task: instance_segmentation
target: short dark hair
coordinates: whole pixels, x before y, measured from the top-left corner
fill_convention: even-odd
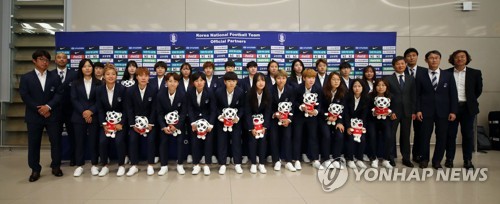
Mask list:
[[[467,66],[471,61],[472,60],[470,54],[465,50],[457,50],[453,52],[450,56],[448,62],[453,65],[455,65],[454,63],[454,59],[456,56],[458,54],[462,52],[463,53],[465,53],[467,59],[466,64]]]
[[[268,73],[269,75],[269,70],[272,63],[276,63],[278,67],[279,70],[279,63],[277,61],[273,60],[272,60],[268,63],[267,68]]]
[[[325,63],[323,64],[327,65],[327,60],[323,58],[319,58],[321,59],[316,60],[315,64],[316,68],[318,67],[320,63]]]
[[[206,75],[202,72],[197,72],[191,75],[191,81],[193,81],[193,82],[200,78],[205,81],[206,81]]]
[[[351,66],[349,62],[342,62],[339,66],[339,68],[340,70],[346,68],[352,69],[351,68]]]
[[[226,72],[223,77],[224,82],[225,81],[230,80],[238,80],[238,77],[236,73],[232,72]]]
[[[159,61],[155,63],[154,68],[157,69],[159,67],[164,67],[162,68],[167,69],[167,64],[163,61]]]
[[[258,65],[255,61],[251,61],[247,63],[246,67],[247,69],[251,67],[258,67]]]
[[[441,53],[439,51],[435,50],[430,50],[432,51],[427,52],[425,56],[425,59],[429,59],[427,58],[432,54],[440,55],[438,56],[441,58],[442,58]]]
[[[46,57],[49,61],[51,60],[51,56],[49,52],[45,50],[36,50],[32,55],[32,59],[35,60],[37,60],[38,57]]]
[[[404,60],[406,59],[402,56],[395,56],[397,57],[393,58],[392,62],[392,66],[395,66],[396,62],[400,61],[401,60],[405,61]]]
[[[178,74],[174,72],[171,72],[166,74],[165,80],[169,80],[170,77],[172,77],[175,79],[173,80],[179,81],[181,80],[181,76]]]
[[[225,63],[224,67],[235,67],[236,66],[234,62],[235,61],[230,60],[226,62]]]
[[[99,62],[95,62],[94,65],[95,69],[96,68],[100,67],[98,68],[104,68],[105,67],[103,63]]]
[[[404,57],[405,57],[409,54],[413,52],[415,52],[418,57],[419,53],[418,53],[417,49],[413,48],[409,48],[407,49],[406,49],[404,53]]]

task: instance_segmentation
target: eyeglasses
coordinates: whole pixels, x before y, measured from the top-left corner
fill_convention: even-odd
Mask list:
[[[46,63],[50,62],[50,60],[46,58],[39,57],[36,59],[43,62],[48,62]]]

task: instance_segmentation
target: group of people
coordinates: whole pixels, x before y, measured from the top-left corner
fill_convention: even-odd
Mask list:
[[[110,170],[108,166],[110,143],[115,145],[118,167],[117,176],[134,176],[139,170],[140,152],[146,152],[148,175],[155,175],[155,158],[159,158],[160,166],[158,176],[168,173],[169,143],[175,143],[178,174],[185,174],[184,164],[187,159],[193,165],[191,174],[210,175],[210,164],[218,162],[218,174],[225,174],[228,165],[232,162],[236,173],[243,173],[242,164],[250,160],[250,173],[266,173],[266,161],[272,162],[274,171],[280,171],[282,166],[293,172],[302,169],[302,162],[310,163],[315,168],[367,168],[366,161],[374,168],[378,168],[380,160],[384,168],[393,168],[397,157],[396,136],[398,129],[402,164],[408,167],[414,167],[412,160],[421,168],[427,168],[430,161],[433,168],[439,169],[444,156],[446,168],[453,168],[458,124],[461,126],[464,167],[472,170],[473,126],[475,115],[479,112],[477,100],[482,91],[482,72],[467,66],[472,59],[466,50],[457,50],[450,55],[449,62],[453,67],[441,70],[441,52],[434,50],[424,55],[428,68],[417,66],[418,50],[409,47],[404,54],[393,59],[394,74],[380,78],[373,66],[364,67],[362,79],[350,79],[351,65],[347,62],[340,63],[339,72],[327,73],[327,59],[317,59],[314,68],[306,68],[300,59],[293,60],[290,76],[273,60],[268,63],[266,75],[257,71],[257,63],[253,61],[247,63],[248,76],[240,80],[234,72],[235,64],[231,60],[225,63],[225,74],[220,79],[214,76],[214,62],[203,63],[203,72],[194,72],[189,63],[181,64],[180,73],[167,73],[167,63],[160,61],[154,67],[157,76],[151,77],[148,68],[138,66],[135,61],[128,61],[122,80],[118,80],[118,72],[113,64],[94,63],[89,59],[82,59],[77,69],[67,69],[67,55],[58,52],[55,61],[58,67],[52,71],[47,71],[51,57],[46,50],[36,50],[31,57],[36,68],[21,77],[19,92],[26,106],[25,120],[28,128],[28,162],[32,172],[28,181],[33,182],[40,178],[40,146],[43,129],[47,131],[51,143],[52,175],[63,176],[61,169],[61,134],[65,126],[70,140],[70,166],[76,166],[73,175],[77,177],[83,175],[86,152],[90,156],[92,176],[106,176]],[[432,161],[430,157],[430,139],[435,126],[436,141]],[[414,134],[412,150],[410,134],[413,122]],[[125,168],[128,158],[131,164],[127,172]]]

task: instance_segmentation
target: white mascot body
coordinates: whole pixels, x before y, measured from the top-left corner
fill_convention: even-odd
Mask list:
[[[198,119],[200,120],[195,121],[197,136],[198,140],[199,139],[205,140],[208,133],[208,131],[207,130],[212,127],[213,127],[207,120],[203,119]]]
[[[177,125],[179,121],[179,115],[177,110],[170,112],[165,115],[164,118],[166,122],[167,126],[168,124],[167,129],[170,130],[171,128],[171,126]],[[178,129],[176,129],[172,134],[174,137],[182,133],[181,132],[179,129]]]
[[[218,116],[218,120],[223,123],[223,131],[226,132],[232,132],[233,129],[232,128],[234,124],[234,119],[238,118],[239,121],[239,119],[237,115],[238,110],[234,108],[225,108],[222,110],[222,114]]]
[[[252,116],[253,120],[252,119],[254,127],[254,128],[256,132],[257,133],[255,137],[256,139],[263,138],[264,136],[264,129],[263,125],[264,123],[264,119],[262,114],[257,114]]]
[[[360,143],[361,141],[361,137],[363,133],[366,133],[366,128],[363,127],[363,121],[360,119],[356,118],[352,118],[351,121],[351,126],[350,131],[351,129],[352,134],[354,137],[354,141]]]
[[[385,115],[392,113],[392,110],[389,109],[391,100],[389,98],[385,97],[375,97],[374,103],[375,107],[373,108],[372,109],[373,115],[377,117],[377,119],[386,119],[387,116]]]
[[[106,122],[102,124],[107,127],[106,137],[108,137],[115,138],[117,130],[116,129],[116,124],[121,123],[122,113],[113,111],[107,111],[106,114]]]
[[[127,88],[132,86],[135,85],[135,81],[133,80],[125,80],[121,81],[121,84],[126,87],[127,87]]]
[[[319,105],[319,103],[317,103],[318,95],[317,93],[304,93],[303,96],[303,105],[302,103],[301,108],[305,113],[305,117],[313,117],[313,115],[309,115],[306,111],[308,111],[315,110],[315,106]]]
[[[147,137],[147,133],[149,133],[149,129],[148,128],[149,122],[147,117],[143,116],[135,116],[135,123],[134,127],[136,127],[139,131],[140,135]]]
[[[288,120],[290,124],[291,120],[290,121],[289,116],[293,116],[293,113],[291,113],[292,109],[292,102],[280,102],[278,105],[278,111],[275,116],[275,117],[279,119],[278,125],[282,126],[283,125],[282,121],[284,120]]]
[[[328,120],[328,117],[334,117],[338,119],[338,118],[342,118],[341,114],[342,114],[344,106],[339,104],[333,103],[331,103],[328,108],[328,113],[325,113],[325,115],[327,118],[327,124],[330,125],[336,125],[336,122],[334,121],[332,122]]]

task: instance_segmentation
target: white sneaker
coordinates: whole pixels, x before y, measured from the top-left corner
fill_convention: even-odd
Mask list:
[[[243,173],[243,170],[240,164],[236,164],[235,167],[235,169],[236,173],[241,174]]]
[[[374,168],[378,168],[378,163],[379,163],[378,159],[376,159],[371,162],[371,167]]]
[[[297,171],[295,167],[293,166],[291,162],[287,162],[285,166],[287,170],[291,171],[292,172],[296,172]]]
[[[165,175],[168,171],[168,166],[162,166],[159,171],[158,174],[160,176],[161,176]]]
[[[266,161],[267,159],[267,163],[272,163],[272,156],[267,156]]]
[[[80,177],[83,173],[84,170],[83,167],[80,166],[76,168],[73,175],[75,177]]]
[[[243,156],[242,159],[242,164],[246,164],[248,161],[248,156]]]
[[[187,158],[187,162],[188,164],[192,163],[192,159],[193,161],[192,156],[193,155],[188,155]]]
[[[226,165],[221,165],[219,169],[219,173],[220,175],[224,175],[226,171]]]
[[[131,167],[130,167],[126,175],[129,176],[129,177],[134,175],[138,172],[138,168],[134,165]]]
[[[148,165],[147,170],[147,175],[150,176],[154,174],[154,169],[152,165]]]
[[[217,164],[218,162],[217,157],[216,156],[212,156],[212,163]]]
[[[157,164],[159,161],[159,157],[155,157],[154,159],[154,163]]]
[[[296,170],[301,170],[302,169],[300,161],[296,160],[298,161],[295,161],[295,165],[294,166]]]
[[[106,166],[104,166],[100,171],[98,174],[99,178],[100,177],[106,176],[109,172],[109,168]]]
[[[200,173],[201,169],[202,168],[198,165],[194,165],[196,166],[193,166],[192,175],[196,175]]]
[[[312,164],[313,167],[320,170],[324,169],[324,168],[318,160],[315,160]]]
[[[201,156],[203,157],[201,158],[199,163],[205,164],[205,156]]]
[[[185,173],[185,169],[184,171],[183,165],[179,165],[179,163],[176,168],[179,175],[184,175]]]
[[[389,161],[385,160],[382,162],[382,166],[383,166],[388,169],[393,169],[393,166],[391,165]]]
[[[252,164],[250,168],[250,173],[255,174],[257,173],[257,165],[253,164]]]
[[[274,166],[274,170],[276,171],[280,171],[281,169],[281,162],[279,161],[277,161]]]
[[[365,154],[363,156],[363,161],[369,162],[370,161],[369,157]]]
[[[334,161],[332,164],[333,168],[337,169],[341,169],[341,165],[339,161]]]
[[[91,172],[92,176],[97,176],[99,174],[99,170],[98,167],[94,166],[91,167]]]
[[[125,167],[121,166],[120,165],[117,172],[117,176],[120,177],[124,175],[125,173]]]
[[[332,164],[331,160],[326,160],[323,164],[324,167],[329,169],[334,168]]]
[[[356,169],[357,168],[354,162],[355,161],[348,161],[347,164],[348,167],[352,169]]]
[[[267,173],[267,171],[264,164],[259,164],[258,167],[260,173],[265,174]]]
[[[124,164],[130,164],[130,161],[128,156],[126,156],[124,160]]]
[[[210,170],[209,166],[205,165],[206,166],[203,166],[204,175],[207,176],[211,175],[210,174]]]
[[[302,158],[305,163],[307,163],[311,162],[307,155],[306,154],[302,154]]]
[[[367,167],[364,163],[364,162],[360,160],[359,159],[356,163],[357,166],[363,169],[367,168]]]

